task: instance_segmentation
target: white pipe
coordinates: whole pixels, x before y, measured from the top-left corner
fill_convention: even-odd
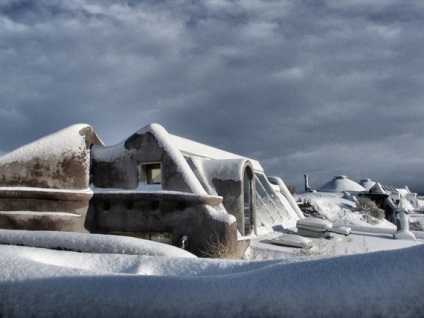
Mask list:
[[[277,177],[268,177],[268,180],[275,182],[279,186],[281,193],[285,196],[288,201],[290,205],[299,217],[301,219],[305,218],[304,217],[303,213],[294,199],[292,195],[285,184],[284,183],[281,178]]]

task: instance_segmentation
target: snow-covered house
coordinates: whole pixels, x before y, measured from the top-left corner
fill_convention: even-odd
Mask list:
[[[20,148],[0,158],[0,228],[42,230],[58,230],[100,233],[111,233],[142,237],[183,247],[197,254],[206,249],[209,241],[215,236],[221,237],[242,251],[247,247],[249,236],[254,233],[272,231],[272,227],[294,228],[297,220],[303,216],[281,179],[272,178],[274,185],[270,184],[259,162],[169,134],[161,125],[151,124],[138,131],[117,145],[105,147],[89,125],[75,125]]]
[[[408,210],[413,210],[419,206],[418,203],[417,193],[411,193],[408,187],[402,188],[397,188],[393,186],[382,185],[377,182],[368,190],[369,194],[383,194],[387,196],[394,204],[398,205],[402,200],[402,204],[405,205]]]

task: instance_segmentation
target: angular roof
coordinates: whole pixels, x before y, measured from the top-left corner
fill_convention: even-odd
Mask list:
[[[374,186],[372,186],[369,190],[368,188],[370,194],[371,193],[375,193],[382,194],[386,194],[386,192],[384,188],[380,183],[376,182]]]

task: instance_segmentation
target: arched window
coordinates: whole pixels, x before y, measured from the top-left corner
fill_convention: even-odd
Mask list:
[[[243,178],[243,187],[244,209],[244,235],[249,235],[252,233],[252,229],[254,229],[254,222],[253,199],[253,173],[250,167],[246,167],[244,171]]]

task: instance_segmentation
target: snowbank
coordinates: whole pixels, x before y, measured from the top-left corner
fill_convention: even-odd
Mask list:
[[[91,254],[2,245],[0,249],[1,256],[0,263],[0,311],[4,317],[26,317],[30,316],[49,317],[78,317],[87,316],[110,317],[114,316],[131,317],[192,317],[196,316],[211,317],[259,316],[264,317],[321,317],[325,316],[362,317],[421,317],[424,304],[422,300],[424,245],[400,250],[304,261],[279,260],[254,262],[248,261],[229,261],[188,258],[177,258],[106,254]]]
[[[301,199],[305,202],[309,202],[319,213],[321,216],[337,225],[345,225],[349,226],[353,229],[362,230],[370,230],[375,233],[379,229],[383,232],[391,232],[396,231],[396,226],[386,220],[380,220],[375,224],[370,224],[357,209],[356,204],[353,200],[352,197],[345,193],[324,193],[315,192],[311,193],[305,193],[297,195],[297,199]]]
[[[34,247],[65,250],[88,253],[128,254],[135,255],[163,256],[182,257],[188,257],[195,258],[196,256],[182,249],[169,245],[161,244],[153,241],[124,236],[77,233],[65,232],[43,231],[0,230],[0,244],[20,245]]]

